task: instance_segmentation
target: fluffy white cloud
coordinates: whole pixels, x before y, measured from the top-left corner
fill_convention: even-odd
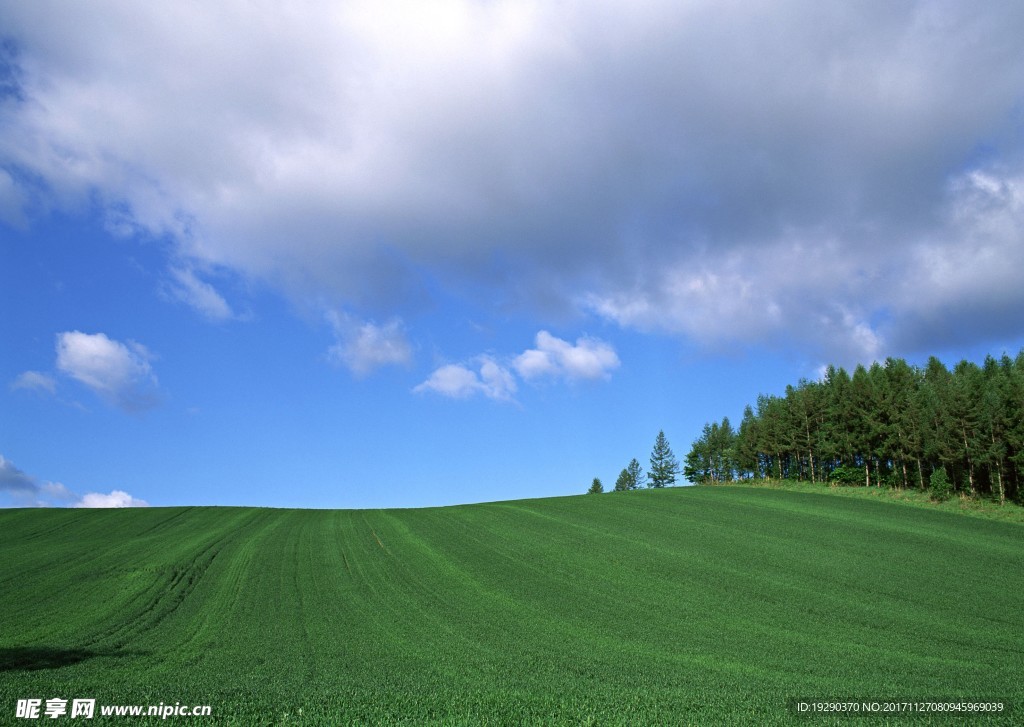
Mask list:
[[[522,377],[529,380],[544,377],[560,377],[571,380],[608,378],[612,370],[619,367],[620,361],[613,347],[608,343],[588,337],[578,338],[575,345],[556,337],[545,331],[539,331],[536,337],[536,348],[525,351],[514,359],[513,366],[516,372]]]
[[[56,382],[50,375],[35,371],[26,371],[19,375],[11,384],[11,389],[18,389],[48,393],[52,395],[56,393]]]
[[[338,340],[328,351],[328,359],[348,367],[356,376],[364,376],[381,366],[390,365],[408,365],[412,360],[412,348],[407,339],[404,328],[400,320],[394,319],[381,326],[370,321],[358,322],[350,316],[331,310],[326,316]]]
[[[515,379],[511,372],[489,356],[480,356],[475,361],[475,370],[460,364],[450,364],[442,366],[435,370],[427,380],[413,389],[416,394],[430,391],[453,398],[466,398],[478,394],[500,401],[511,401],[517,389]]]
[[[230,306],[211,284],[200,279],[191,267],[173,267],[169,272],[170,280],[165,290],[169,296],[186,304],[210,320],[220,322],[232,319],[234,314]]]
[[[559,378],[567,381],[609,379],[612,371],[620,366],[619,357],[611,345],[603,341],[585,336],[578,338],[575,345],[541,330],[536,337],[536,348],[527,350],[518,355],[506,358],[507,366],[491,355],[478,356],[469,366],[461,364],[447,364],[436,369],[427,380],[413,389],[417,394],[430,391],[454,398],[466,398],[479,393],[496,400],[511,401],[517,389],[516,374],[528,382],[544,378]]]
[[[0,455],[0,495],[4,496],[3,504],[21,507],[145,507],[149,504],[121,490],[114,490],[110,494],[90,493],[80,497],[61,483],[46,481],[42,482],[20,470],[9,460]]]
[[[115,508],[138,507],[149,507],[146,501],[133,497],[127,492],[120,490],[113,490],[109,494],[95,493],[87,493],[73,506],[77,508]]]
[[[959,310],[951,335],[963,342],[992,334],[991,319],[1018,321],[1024,287],[975,285],[1012,238],[994,242],[1013,204],[992,205],[985,179],[1021,179],[1024,143],[1019,132],[1020,89],[1024,86],[1024,4],[1007,2],[822,4],[816,0],[660,3],[441,0],[426,7],[396,1],[336,3],[314,0],[259,12],[245,3],[60,5],[43,0],[0,5],[16,91],[0,99],[0,217],[25,220],[27,212],[98,199],[114,229],[170,237],[187,272],[218,264],[331,306],[399,305],[439,280],[465,294],[539,307],[577,302],[624,325],[673,331],[718,345],[770,342],[857,357],[888,342],[908,342],[937,319]],[[191,272],[176,281],[179,296],[214,318],[228,310],[222,297]],[[919,261],[947,295],[914,296],[898,271]],[[967,246],[979,255],[957,254],[955,243],[965,224],[980,235]],[[950,191],[950,180],[968,180],[967,188]]]
[[[87,386],[109,403],[129,412],[137,412],[150,408],[158,403],[157,381],[149,362],[152,356],[146,348],[138,343],[130,341],[126,344],[110,339],[104,333],[88,334],[77,331],[58,333],[56,346],[57,354],[56,363],[58,370]]]

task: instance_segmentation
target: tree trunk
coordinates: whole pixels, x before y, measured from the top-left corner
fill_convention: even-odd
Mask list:
[[[969,485],[970,491],[972,495],[975,494],[975,489],[973,473],[973,462],[971,457],[965,428],[962,427],[962,434],[966,457],[968,465]]]
[[[1000,504],[1001,506],[1005,504],[1005,492],[1002,477],[1002,458],[997,456],[995,463],[1000,500]],[[994,431],[990,434],[993,447],[995,450],[996,440]]]

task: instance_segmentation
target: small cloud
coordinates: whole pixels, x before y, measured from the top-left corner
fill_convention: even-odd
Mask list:
[[[80,501],[73,506],[79,508],[117,508],[140,507],[149,507],[148,502],[133,497],[127,492],[120,490],[113,490],[109,494],[95,493],[88,493],[82,497]]]
[[[200,279],[191,267],[177,267],[170,270],[170,279],[165,288],[166,293],[172,298],[188,305],[211,321],[220,322],[226,321],[235,317],[234,313],[226,301],[211,284]]]
[[[558,377],[570,380],[586,379],[591,380],[609,378],[611,372],[622,364],[611,344],[593,338],[585,337],[578,338],[575,345],[554,336],[543,330],[536,335],[536,348],[526,350],[514,359],[513,366],[520,376],[528,380],[546,377]]]
[[[366,376],[374,370],[383,366],[396,364],[407,365],[412,361],[412,349],[406,337],[402,322],[396,318],[381,326],[369,321],[360,323],[345,314],[332,311],[326,315],[333,328],[338,342],[328,350],[328,357],[332,362],[346,366],[357,376]]]
[[[9,460],[0,455],[0,494],[5,495],[7,501],[19,507],[63,507],[90,508],[113,507],[145,507],[149,504],[145,501],[134,497],[122,490],[114,490],[109,494],[89,493],[81,497],[60,482],[41,481],[19,469]]]
[[[78,495],[59,482],[44,482],[39,485],[39,493],[43,502],[66,503],[78,500]]]
[[[38,490],[38,485],[34,479],[19,469],[9,460],[0,455],[0,492],[17,495],[34,495]]]
[[[608,379],[612,371],[620,366],[621,362],[613,347],[606,342],[585,336],[578,338],[575,345],[541,330],[536,337],[536,348],[526,350],[512,359],[510,366],[502,365],[494,356],[482,355],[473,360],[470,366],[462,364],[447,364],[436,369],[427,380],[413,389],[415,393],[430,391],[454,398],[467,398],[479,393],[496,400],[510,401],[517,390],[516,374],[527,382],[547,377],[570,381]]]
[[[11,384],[12,390],[25,390],[54,395],[56,392],[56,381],[51,377],[43,373],[35,371],[26,371],[18,376]]]
[[[57,369],[90,388],[107,402],[127,412],[138,412],[154,407],[158,402],[157,381],[149,362],[153,355],[141,344],[130,341],[126,344],[110,339],[104,333],[92,334],[73,331],[57,334]]]
[[[510,371],[499,364],[490,356],[481,356],[476,359],[477,371],[460,364],[450,364],[442,366],[435,370],[427,380],[414,388],[414,393],[422,393],[430,391],[453,398],[466,398],[479,394],[495,400],[504,401],[511,401],[517,387],[514,377]]]

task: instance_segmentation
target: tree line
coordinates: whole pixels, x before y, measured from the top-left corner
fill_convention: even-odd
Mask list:
[[[648,473],[644,473],[637,459],[633,458],[626,467],[622,469],[615,483],[613,491],[626,491],[638,489],[643,487],[658,488],[674,485],[680,472],[680,466],[662,429],[657,436],[650,457],[650,468]],[[597,494],[605,492],[600,478],[595,477],[587,494]]]
[[[760,395],[755,408],[748,405],[737,430],[727,418],[706,424],[685,459],[683,475],[694,483],[712,483],[751,479],[788,479],[868,486],[944,490],[1020,501],[1024,476],[1024,349],[1016,358],[987,356],[982,366],[963,360],[951,370],[933,356],[923,368],[910,365],[904,359],[888,358],[883,364],[857,365],[852,374],[830,365],[820,381],[800,380],[796,386],[787,386],[784,396]]]

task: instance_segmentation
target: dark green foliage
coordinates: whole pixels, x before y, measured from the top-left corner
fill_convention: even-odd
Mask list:
[[[846,466],[838,466],[829,473],[829,481],[838,485],[863,485],[863,473],[855,468]]]
[[[733,481],[736,470],[736,435],[727,417],[722,420],[721,424],[713,423],[705,425],[701,437],[695,441],[685,460],[683,474],[689,480],[695,482],[716,483]]]
[[[930,475],[929,484],[930,497],[934,500],[940,502],[948,500],[952,493],[952,486],[943,467],[939,467]]]
[[[618,473],[618,479],[615,480],[615,489],[616,493],[629,489],[637,489],[643,482],[643,471],[640,467],[640,463],[634,457],[622,472]]]
[[[645,476],[637,459],[633,458],[627,466],[626,470],[628,477],[629,489],[637,489],[644,485],[645,480]]]
[[[595,477],[593,480],[591,485],[586,494],[600,494],[604,492],[603,484],[599,478]]]
[[[633,458],[624,470],[620,472],[615,484],[615,491],[625,491],[638,489],[643,484],[644,476],[641,466],[637,460]]]
[[[748,405],[738,432],[725,431],[724,423],[707,425],[685,459],[684,475],[694,482],[709,483],[748,478],[776,480],[788,479],[928,491],[930,472],[943,468],[954,492],[1021,502],[1024,486],[1024,350],[1016,359],[987,357],[982,367],[964,360],[950,370],[933,356],[922,370],[896,358],[855,368],[851,377],[844,369],[829,366],[820,382],[802,381],[786,388],[785,396],[759,396],[756,411]]]
[[[614,492],[627,491],[631,489],[630,484],[629,474],[627,470],[623,469],[616,480],[614,487]]]
[[[0,724],[76,724],[77,720],[16,720],[15,702],[25,698],[96,698],[99,704],[211,704],[212,719],[140,720],[144,725],[519,725],[694,725],[903,724],[912,719],[800,719],[786,709],[787,698],[806,697],[1004,700],[1013,711],[983,724],[1019,724],[1024,691],[1019,615],[1024,609],[1023,526],[855,498],[741,487],[647,489],[628,497],[569,497],[444,508],[352,511],[221,508],[158,508],[127,510],[0,510]],[[925,716],[921,724],[975,724],[979,719]],[[98,717],[83,724],[126,725],[135,721]]]
[[[674,485],[679,471],[679,465],[663,431],[659,431],[650,458],[650,469],[648,475],[648,486],[654,488],[660,488]]]

